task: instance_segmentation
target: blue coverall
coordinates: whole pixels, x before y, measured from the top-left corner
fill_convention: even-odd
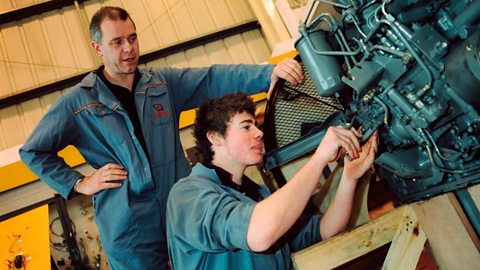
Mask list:
[[[195,108],[208,98],[217,98],[227,93],[241,91],[251,94],[267,90],[271,79],[273,65],[214,65],[207,68],[188,68],[184,69],[166,68],[159,69],[151,68],[140,70],[141,77],[135,88],[135,103],[148,151],[149,159],[135,135],[133,125],[127,113],[101,79],[93,72],[88,75],[79,83],[58,99],[42,119],[20,150],[21,159],[32,171],[56,191],[67,199],[72,197],[74,184],[84,176],[68,166],[56,153],[68,145],[74,145],[80,152],[88,164],[97,170],[108,163],[121,164],[128,172],[128,178],[120,188],[104,190],[94,195],[93,200],[95,221],[99,229],[100,238],[111,269],[165,269],[168,260],[165,224],[165,212],[167,196],[174,183],[179,179],[188,175],[190,168],[185,157],[179,137],[179,116],[182,111]]]
[[[319,228],[321,216],[311,216],[292,231],[292,238],[271,250],[262,253],[250,251],[247,242],[247,230],[253,210],[257,202],[234,189],[223,184],[215,170],[198,163],[193,169],[189,176],[178,181],[173,187],[170,193],[167,204],[167,235],[170,256],[173,263],[174,270],[235,270],[273,269],[286,270],[291,269],[291,251],[297,251],[320,241],[321,237]],[[271,194],[265,186],[261,186],[260,192],[261,198],[265,199]]]

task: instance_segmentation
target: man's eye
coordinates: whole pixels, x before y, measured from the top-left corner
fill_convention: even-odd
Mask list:
[[[115,46],[118,46],[122,44],[122,42],[119,38],[119,40],[115,40],[111,43]]]
[[[130,36],[128,40],[129,40],[130,43],[133,43],[137,38],[137,36]]]

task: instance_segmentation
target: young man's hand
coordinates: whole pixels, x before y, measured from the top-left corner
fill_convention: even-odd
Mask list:
[[[360,132],[353,128],[351,129],[346,129],[341,126],[332,126],[328,128],[326,133],[316,151],[315,156],[316,156],[322,159],[327,163],[335,161],[341,156],[345,154],[348,154],[350,158],[355,159],[359,157],[359,152],[361,151],[361,147],[358,139],[362,136]]]
[[[273,91],[274,87],[276,83],[279,79],[284,79],[289,82],[295,85],[302,83],[304,77],[303,70],[300,64],[296,60],[289,58],[285,58],[279,63],[275,66],[272,72],[271,78],[271,82],[270,87],[267,94],[267,99],[269,99]]]
[[[370,169],[373,164],[377,150],[378,146],[378,131],[376,131],[363,146],[358,158],[354,159],[344,158],[344,174],[347,179],[358,179]]]

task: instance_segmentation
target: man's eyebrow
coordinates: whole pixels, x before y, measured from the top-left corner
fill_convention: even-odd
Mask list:
[[[120,38],[122,37],[114,37],[116,38],[112,38],[109,42],[114,42],[122,39]]]
[[[122,39],[124,37],[119,36],[121,37],[115,37],[110,40],[110,42],[112,42],[117,41]],[[138,36],[136,32],[135,32],[131,34],[126,38],[129,38],[133,36],[136,36],[134,37]]]
[[[256,122],[251,119],[248,119],[244,120],[240,122],[241,124],[244,123],[250,123],[254,124],[252,123]]]

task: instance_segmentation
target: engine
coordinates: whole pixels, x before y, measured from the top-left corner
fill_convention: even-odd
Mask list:
[[[362,127],[365,141],[377,128],[380,133],[380,148],[375,164],[377,174],[386,181],[394,193],[404,201],[413,201],[480,182],[480,52],[479,48],[480,36],[480,1],[448,0],[344,0],[336,2],[322,1],[333,5],[341,16],[335,17],[328,13],[321,14],[308,24],[298,27],[302,37],[296,41],[295,46],[320,96],[336,98],[344,109],[338,117],[345,126]]]

